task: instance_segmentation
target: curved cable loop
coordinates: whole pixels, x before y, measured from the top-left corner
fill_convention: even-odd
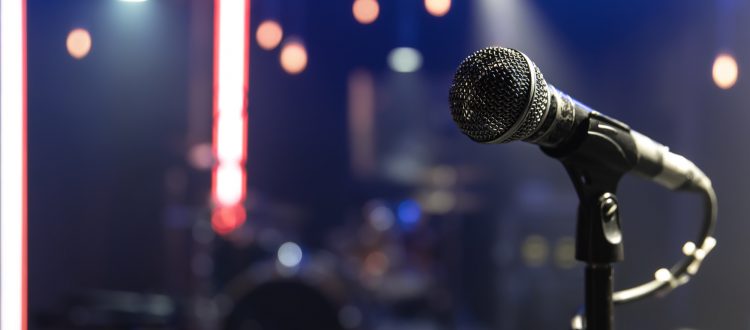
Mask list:
[[[682,249],[685,256],[669,269],[663,268],[656,271],[653,280],[634,287],[613,293],[613,302],[618,305],[640,300],[655,295],[664,295],[676,288],[688,282],[698,271],[703,261],[716,245],[718,241],[712,236],[717,221],[718,207],[715,192],[711,186],[707,186],[703,190],[697,190],[703,194],[705,207],[704,221],[698,236],[699,247],[692,241],[685,242]],[[583,308],[581,308],[571,320],[571,330],[581,330],[585,329]]]

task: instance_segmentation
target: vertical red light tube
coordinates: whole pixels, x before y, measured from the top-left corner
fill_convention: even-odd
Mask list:
[[[28,272],[27,241],[27,116],[26,9],[26,0],[1,0],[0,5],[0,270],[0,329],[27,329],[28,302],[27,295]]]
[[[214,118],[213,135],[213,148],[216,160],[212,174],[212,226],[219,234],[227,234],[238,228],[244,223],[246,216],[244,205],[246,196],[247,121],[247,106],[249,51],[249,24],[250,0],[215,0],[214,69],[213,114]]]

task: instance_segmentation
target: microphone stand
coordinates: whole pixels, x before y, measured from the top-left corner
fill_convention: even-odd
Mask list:
[[[585,120],[588,121],[587,125],[579,125],[583,128],[576,132],[572,143],[556,148],[542,148],[545,153],[560,160],[563,164],[572,180],[579,198],[578,217],[576,236],[576,259],[586,263],[585,272],[585,305],[584,330],[614,330],[613,275],[613,264],[623,260],[623,246],[617,199],[615,195],[619,181],[637,162],[636,147],[629,133],[629,126],[595,112],[591,112]]]

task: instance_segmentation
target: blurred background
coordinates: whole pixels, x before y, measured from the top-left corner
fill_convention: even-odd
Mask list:
[[[28,0],[29,313],[31,329],[107,328],[112,329],[564,329],[583,300],[583,268],[573,259],[576,196],[562,166],[530,144],[477,145],[461,134],[451,120],[447,98],[453,72],[461,60],[479,48],[495,45],[520,49],[536,62],[549,82],[595,109],[614,117],[693,160],[712,178],[719,198],[718,247],[692,282],[668,296],[616,308],[618,329],[750,329],[746,221],[750,158],[746,144],[750,85],[741,71],[750,61],[750,4],[741,0],[695,1],[405,0],[249,0],[245,9],[242,1],[176,0]],[[698,196],[675,194],[637,178],[626,177],[620,189],[626,259],[616,267],[616,287],[623,288],[651,279],[654,271],[680,257],[682,244],[696,235],[701,211]]]

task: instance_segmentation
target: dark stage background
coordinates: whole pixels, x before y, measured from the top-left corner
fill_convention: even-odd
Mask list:
[[[30,328],[206,329],[563,329],[582,301],[582,267],[571,259],[577,199],[561,165],[527,143],[481,146],[462,136],[451,120],[447,100],[452,74],[462,59],[481,46],[498,45],[521,49],[537,63],[550,83],[596,109],[621,120],[697,163],[713,180],[719,199],[718,245],[696,278],[670,295],[616,308],[618,329],[743,329],[750,326],[747,310],[750,295],[747,235],[750,154],[747,147],[748,86],[743,70],[750,61],[750,6],[747,1],[601,1],[498,0],[454,1],[445,17],[430,16],[422,1],[379,0],[380,14],[372,24],[359,24],[352,15],[352,1],[251,0],[246,223],[227,236],[213,233],[210,221],[211,170],[196,164],[195,154],[211,142],[212,103],[213,3],[199,0],[150,0],[145,2],[28,0],[29,250]],[[682,244],[696,234],[701,213],[697,196],[670,193],[638,178],[626,177],[620,191],[627,260],[616,267],[616,285],[621,288],[651,279],[654,271],[680,257]],[[303,72],[289,75],[279,64],[279,49],[260,49],[255,35],[258,24],[267,19],[279,21],[286,35],[303,40],[309,60]],[[714,60],[722,52],[735,56],[740,76],[731,89],[720,89],[711,77]],[[72,28],[86,28],[93,38],[91,52],[79,61],[66,53],[65,38]],[[410,47],[422,54],[415,72],[395,72],[388,61],[395,47]]]

